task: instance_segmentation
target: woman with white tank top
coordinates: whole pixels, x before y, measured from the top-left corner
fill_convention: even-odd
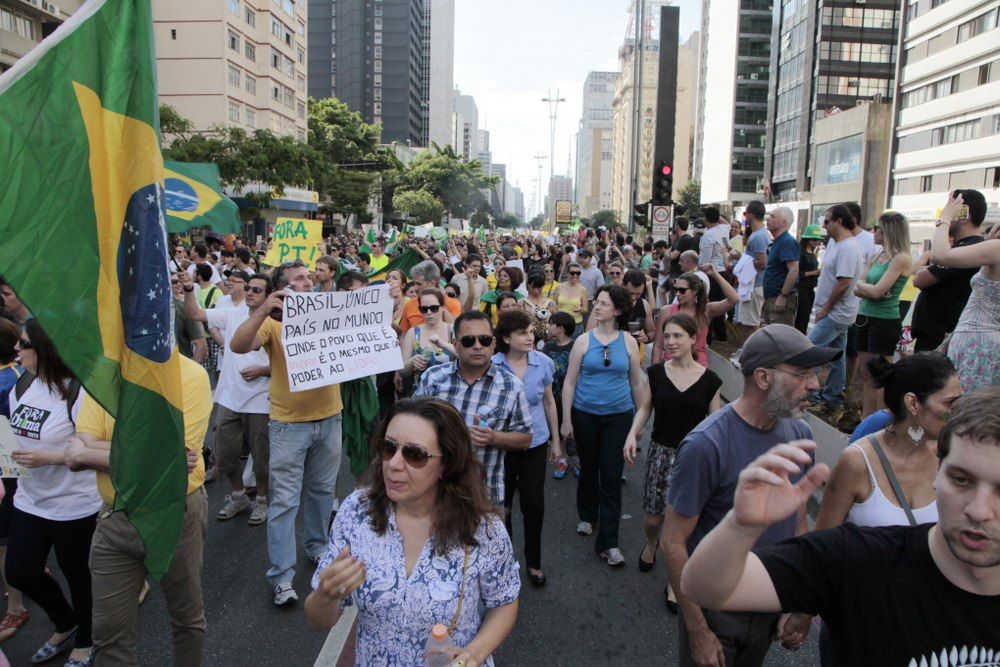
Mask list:
[[[826,486],[815,530],[833,528],[846,521],[862,527],[903,526],[936,523],[938,518],[934,487],[938,463],[937,439],[954,403],[963,393],[953,365],[943,354],[928,352],[907,357],[894,364],[879,356],[869,359],[868,370],[877,387],[884,388],[885,402],[893,417],[892,423],[883,430],[872,434],[847,447],[831,474]],[[825,625],[820,634],[820,656],[822,665],[832,664]]]

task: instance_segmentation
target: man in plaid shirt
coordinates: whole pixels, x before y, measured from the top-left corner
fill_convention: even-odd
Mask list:
[[[494,339],[492,325],[488,317],[477,309],[462,314],[455,320],[455,348],[458,361],[434,366],[425,370],[413,397],[430,396],[440,398],[455,407],[469,425],[470,437],[479,459],[484,465],[487,485],[493,504],[502,508],[504,497],[504,450],[527,450],[531,443],[531,420],[529,406],[520,380],[512,374],[492,364],[491,359],[494,352]]]

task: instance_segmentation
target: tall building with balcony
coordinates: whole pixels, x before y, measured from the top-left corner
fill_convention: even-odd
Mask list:
[[[451,142],[456,154],[468,161],[476,159],[479,149],[478,109],[473,96],[462,94],[456,87],[453,94],[453,137]]]
[[[821,2],[794,0],[775,7],[773,29],[780,36],[770,54],[771,72],[765,157],[765,192],[774,200],[788,202],[806,198],[812,187],[811,165],[815,122],[839,111],[845,111],[865,102],[890,102],[893,94],[900,13],[898,0],[869,0],[863,4],[850,0],[825,0]]]
[[[264,129],[305,141],[307,137],[307,9],[305,0],[154,0],[152,4],[160,102],[173,106],[200,131],[217,125],[243,128],[247,130]]]
[[[613,104],[618,73],[593,71],[586,76],[583,89],[583,109],[577,136],[576,201],[580,216],[587,217],[600,210],[611,208],[611,187],[613,144]]]
[[[899,69],[898,94],[894,127],[895,150],[892,158],[889,188],[889,206],[907,216],[911,224],[911,237],[918,241],[930,238],[938,211],[952,189],[971,188],[983,191],[989,205],[988,220],[1000,220],[1000,96],[1000,0],[907,0],[903,31],[903,50]]]
[[[0,5],[0,74],[8,69],[43,39],[49,35],[83,4],[82,0],[8,0]]]
[[[382,125],[382,142],[397,142],[413,146],[423,146],[428,126],[424,118],[431,87],[424,75],[430,59],[425,64],[425,0],[309,0],[312,17],[309,23],[309,33],[313,47],[309,53],[310,86],[309,95],[318,99],[336,97],[362,116],[364,122]]]
[[[707,203],[717,203],[728,209],[757,198],[764,171],[764,147],[771,46],[772,0],[703,0],[694,171],[701,182],[701,201]]]

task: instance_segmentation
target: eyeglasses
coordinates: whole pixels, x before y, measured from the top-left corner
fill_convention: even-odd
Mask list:
[[[604,346],[604,352],[603,365],[608,368],[611,364],[610,355],[610,346]]]
[[[33,345],[30,341],[23,339],[19,339],[18,343],[20,348],[20,349],[24,350],[33,349]]]
[[[475,346],[477,340],[482,347],[488,347],[494,342],[494,335],[481,335],[477,336],[467,335],[459,338],[459,341],[464,348],[471,348]]]
[[[621,276],[623,272],[619,271],[612,271],[608,273],[612,276]]]
[[[251,293],[258,294],[265,293],[266,289],[262,287],[256,286],[250,286],[245,289]]]
[[[548,268],[544,270],[544,273],[554,273],[554,270],[550,268]]]
[[[177,280],[172,280],[170,281],[172,286],[180,284],[179,283],[179,281]]]
[[[395,455],[397,451],[401,451],[405,463],[409,466],[418,469],[424,468],[431,458],[443,458],[443,455],[438,455],[430,454],[427,450],[420,446],[415,444],[406,444],[401,446],[397,443],[388,439],[382,439],[377,445],[377,449],[383,461],[386,462],[392,459]]]
[[[420,313],[424,314],[433,313],[438,313],[441,307],[440,305],[432,305],[430,306],[419,306],[418,309]]]
[[[801,379],[809,379],[816,376],[816,369],[808,369],[802,372],[798,372],[790,371],[778,368],[771,368],[766,370],[771,370],[795,376]]]
[[[579,271],[570,271],[569,274],[571,276],[581,276],[583,272]]]
[[[690,288],[680,287],[675,287],[674,290],[677,294],[686,294],[689,290],[690,292]]]

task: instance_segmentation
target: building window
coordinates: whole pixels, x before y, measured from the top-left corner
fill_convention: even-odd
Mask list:
[[[306,88],[306,80],[304,76],[298,74],[297,79],[297,89],[301,92],[305,92]]]
[[[382,57],[382,47],[380,46],[375,46],[374,49],[374,58],[379,59],[383,58]]]
[[[241,108],[238,103],[233,101],[229,101],[229,120],[235,122],[241,122]]]
[[[276,49],[273,46],[271,49],[271,67],[280,71],[281,67],[281,62],[282,54]]]
[[[170,32],[171,36],[171,40],[176,40],[177,38],[177,30],[172,28]]]
[[[376,17],[374,20],[374,30],[379,31],[383,30],[383,19],[380,17]]]
[[[301,128],[297,128],[296,133],[298,140],[304,142],[307,140],[307,134],[305,130]]]
[[[275,101],[281,101],[281,90],[279,86],[273,83],[272,86],[271,99]]]
[[[382,60],[377,58],[374,62],[374,72],[379,73],[383,72],[382,71]]]
[[[228,43],[230,49],[238,52],[240,48],[240,39],[238,34],[232,31],[228,31]]]
[[[920,176],[920,193],[932,192],[932,175]]]
[[[301,21],[297,21],[297,23],[296,30],[298,35],[304,37],[305,35],[305,24]]]
[[[232,66],[228,66],[228,80],[229,84],[238,88],[241,84],[241,77],[240,70]]]
[[[241,15],[240,14],[240,4],[239,0],[228,0],[227,4],[229,12],[237,16]]]
[[[294,6],[292,0],[282,0],[281,6],[283,10],[286,14],[290,16],[294,16]]]
[[[995,8],[973,19],[962,24],[958,28],[958,44],[994,28],[997,26],[997,16],[998,10]]]
[[[382,89],[380,88],[376,88],[374,89],[373,98],[374,100],[378,101],[382,100]]]
[[[297,112],[297,117],[300,119],[306,119],[306,108],[303,103],[299,102],[296,106]]]
[[[299,64],[305,64],[306,53],[304,49],[298,47],[297,52],[297,60]]]
[[[282,36],[282,24],[276,19],[272,15],[271,19],[270,30],[272,35],[279,38]]]
[[[381,115],[382,111],[382,103],[380,102],[374,102],[373,105],[373,113],[376,115]]]
[[[376,87],[381,87],[382,85],[382,75],[380,74],[375,74],[374,76],[374,80],[373,82]]]
[[[283,104],[290,109],[294,109],[295,105],[294,91],[290,88],[283,86]]]
[[[244,51],[246,58],[253,62],[255,61],[256,50],[255,45],[249,42],[250,41],[245,41],[244,47]]]
[[[256,128],[256,111],[248,107],[245,107],[245,124],[252,128]]]
[[[255,28],[255,22],[256,14],[254,10],[249,7],[247,7],[245,11],[245,20],[248,25]]]
[[[256,79],[248,74],[244,76],[245,90],[251,94],[256,95]]]
[[[382,43],[382,33],[380,32],[375,32],[374,35],[374,44],[377,45],[381,45]]]
[[[283,66],[282,70],[285,75],[290,77],[294,77],[294,61],[286,56],[283,56]]]
[[[989,129],[989,134],[1000,134],[1000,114],[998,114],[993,116],[990,122]]]

